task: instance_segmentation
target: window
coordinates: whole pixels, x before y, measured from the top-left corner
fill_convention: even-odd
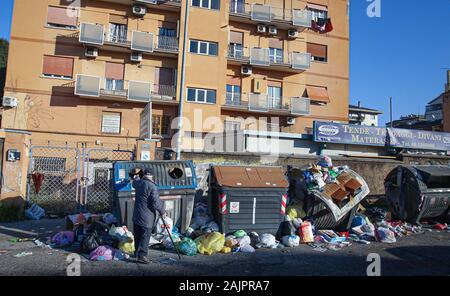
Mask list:
[[[282,94],[282,90],[281,87],[273,86],[268,86],[268,92],[269,108],[272,109],[281,109]]]
[[[106,90],[115,91],[120,91],[124,90],[124,64],[106,62],[105,69],[105,79],[106,77],[105,88]]]
[[[102,117],[102,133],[119,134],[120,134],[121,122],[121,113],[103,112]]]
[[[171,118],[170,116],[166,115],[152,115],[152,129],[153,135],[168,137],[170,136]]]
[[[218,43],[212,42],[203,41],[195,40],[190,40],[190,46],[189,51],[192,53],[200,54],[205,55],[217,56],[218,54]]]
[[[227,120],[225,120],[224,125],[224,130],[227,131],[233,131],[240,130],[241,128],[241,122],[237,121]]]
[[[220,8],[220,0],[192,0],[192,6],[204,8],[209,9],[219,10]]]
[[[311,43],[307,43],[307,52],[311,54],[311,57],[312,61],[326,62],[328,61],[327,54],[328,50],[326,45],[317,44]]]
[[[110,42],[121,43],[127,43],[127,25],[123,24],[110,23],[109,28],[110,28],[109,39]]]
[[[243,56],[243,33],[241,32],[234,31],[230,31],[229,40],[229,56],[235,58],[242,58]]]
[[[274,63],[281,64],[283,63],[283,50],[280,48],[271,48],[270,47],[269,52],[270,63]]]
[[[216,90],[211,90],[195,88],[188,88],[187,93],[187,101],[191,102],[206,103],[215,104],[216,102]]]
[[[309,3],[307,4],[307,8],[310,12],[311,10],[312,18],[313,20],[317,22],[319,18],[320,19],[327,19],[328,17],[328,8],[325,6],[314,4]]]
[[[35,171],[43,173],[57,173],[66,172],[66,158],[47,157],[39,156],[33,156],[32,161],[33,171]]]
[[[244,0],[231,0],[230,3],[230,12],[233,13],[238,13],[243,14],[245,11],[245,5]]]
[[[65,57],[51,56],[45,55],[43,61],[43,68],[42,73],[44,77],[70,79],[73,75],[73,67],[74,59],[72,58]]]
[[[47,26],[56,28],[69,29],[77,29],[77,25],[78,21],[77,12],[69,8],[63,7],[59,7],[49,6],[48,9],[47,22]]]
[[[241,87],[238,85],[233,85],[227,84],[226,87],[226,104],[229,105],[233,105],[237,106],[241,105]]]

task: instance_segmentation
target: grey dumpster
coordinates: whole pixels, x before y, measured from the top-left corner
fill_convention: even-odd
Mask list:
[[[229,166],[212,166],[210,172],[210,208],[216,222],[218,222],[221,231],[225,233],[233,232],[241,229],[247,232],[267,233],[276,234],[286,209],[288,183],[284,175],[284,170],[280,167]]]
[[[127,226],[131,231],[133,226],[132,217],[134,206],[134,190],[129,179],[129,173],[132,168],[139,168],[143,169],[150,168],[154,171],[154,180],[156,184],[167,214],[173,220],[175,225],[183,232],[189,227],[191,221],[194,203],[194,199],[197,183],[193,161],[151,161],[145,162],[131,161],[129,162],[118,162],[114,163],[114,192],[113,205],[114,213],[119,219],[122,224]]]
[[[424,220],[449,221],[450,197],[450,167],[440,166],[399,166],[389,173],[385,180],[386,195],[390,206],[393,217],[392,218],[398,220],[402,220],[417,224]]]

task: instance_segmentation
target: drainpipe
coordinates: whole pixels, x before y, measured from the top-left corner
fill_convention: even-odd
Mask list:
[[[181,155],[182,132],[183,124],[183,106],[185,90],[185,74],[186,60],[187,38],[188,27],[189,5],[189,1],[186,1],[185,12],[184,28],[183,39],[182,64],[181,68],[180,91],[180,97],[178,109],[178,133],[176,143],[177,147],[176,148],[176,159],[180,161]]]

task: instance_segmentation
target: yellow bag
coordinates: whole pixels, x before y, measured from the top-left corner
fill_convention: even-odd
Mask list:
[[[198,252],[202,254],[208,255],[212,255],[219,252],[223,249],[225,241],[225,235],[217,232],[213,232],[201,237],[203,238],[199,241],[198,248]]]
[[[227,247],[223,247],[221,251],[221,253],[226,253],[224,254],[228,253],[231,253],[231,248]]]
[[[133,254],[135,251],[135,249],[134,242],[123,241],[119,243],[119,249],[125,253],[129,254]]]

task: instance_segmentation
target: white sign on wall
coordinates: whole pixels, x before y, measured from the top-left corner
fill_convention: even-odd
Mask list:
[[[152,108],[152,104],[153,103],[149,102],[141,113],[140,116],[140,138],[143,139],[151,139],[152,133],[152,113],[151,115]]]

